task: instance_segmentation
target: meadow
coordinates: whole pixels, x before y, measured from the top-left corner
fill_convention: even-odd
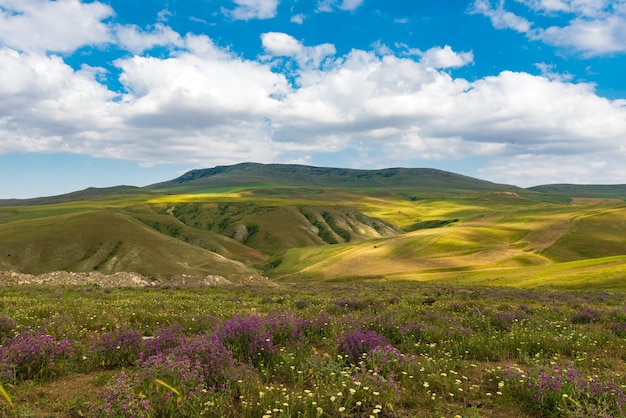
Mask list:
[[[410,281],[346,281],[308,282],[213,288],[166,287],[138,289],[86,287],[36,286],[0,288],[0,417],[199,417],[626,417],[626,303],[621,292],[450,286]]]

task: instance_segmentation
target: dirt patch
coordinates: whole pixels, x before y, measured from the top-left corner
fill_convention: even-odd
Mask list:
[[[15,404],[18,411],[27,412],[24,416],[54,418],[69,418],[86,416],[89,408],[89,402],[97,401],[102,390],[101,385],[97,385],[98,378],[109,373],[100,371],[86,374],[73,374],[66,376],[62,376],[50,382],[34,383],[27,386],[19,386],[15,394]],[[27,410],[23,409],[27,404]]]

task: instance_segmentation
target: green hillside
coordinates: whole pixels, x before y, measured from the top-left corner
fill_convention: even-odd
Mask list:
[[[211,189],[244,187],[249,189],[266,188],[273,185],[277,187],[332,188],[378,188],[391,187],[395,189],[406,187],[417,189],[442,190],[450,191],[461,190],[480,190],[526,192],[525,190],[511,186],[494,184],[490,182],[435,169],[419,168],[393,168],[377,170],[365,170],[315,167],[295,165],[243,163],[232,166],[223,166],[210,169],[193,170],[173,180],[145,187],[150,190],[174,189],[179,190],[182,186],[186,191]]]
[[[142,188],[133,186],[113,186],[115,187],[101,188],[91,187],[83,190],[57,196],[41,197],[29,199],[0,199],[0,206],[15,206],[38,205],[52,204],[82,200],[88,200],[122,195],[133,195],[145,193]]]
[[[537,191],[541,193],[561,195],[576,198],[600,198],[626,200],[626,185],[586,185],[564,184],[553,184],[551,185],[542,185],[529,188],[529,190]]]
[[[217,274],[239,279],[255,274],[241,264],[194,245],[182,242],[150,229],[128,215],[105,210],[47,217],[33,220],[11,222],[0,225],[0,270],[13,270],[33,274],[59,270],[74,271],[99,271],[103,273],[111,273],[119,271],[132,271],[148,276],[166,277],[180,274],[201,275]]]
[[[0,210],[0,270],[40,273],[54,270],[115,272],[128,271],[165,278],[183,274],[198,276],[219,274],[235,281],[261,274],[277,281],[377,279],[381,280],[410,280],[534,286],[543,285],[567,286],[567,276],[571,273],[571,286],[578,286],[589,276],[599,287],[626,288],[626,267],[611,260],[626,255],[626,205],[620,198],[620,186],[540,187],[527,190],[430,169],[357,170],[286,165],[265,165],[249,163],[190,172],[174,180],[141,188],[125,186],[103,189],[89,189],[67,195],[22,201],[3,201]],[[584,268],[573,268],[573,263],[583,263]]]

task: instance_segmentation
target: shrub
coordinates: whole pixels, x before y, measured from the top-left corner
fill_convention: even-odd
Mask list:
[[[369,354],[376,348],[388,346],[390,345],[384,336],[374,331],[364,331],[358,329],[345,332],[338,340],[339,348],[339,352],[347,356],[351,361],[356,362],[361,358],[363,354]]]
[[[564,368],[554,365],[551,369],[526,372],[518,368],[506,368],[502,375],[503,382],[501,387],[506,389],[511,395],[526,404],[527,408],[539,413],[543,416],[571,416],[578,417],[601,416],[625,416],[626,410],[626,395],[623,388],[612,381],[604,382],[594,377],[585,376],[582,370],[575,369],[572,367]]]
[[[216,335],[225,346],[230,349],[236,358],[243,361],[250,361],[254,364],[257,365],[264,361],[270,356],[279,352],[273,343],[271,332],[265,329],[263,321],[258,316],[237,316],[224,322],[216,331]]]
[[[46,379],[63,372],[66,361],[73,357],[76,352],[74,341],[67,339],[58,340],[54,337],[46,334],[41,330],[19,333],[14,338],[5,340],[4,345],[0,346],[0,379],[7,381],[22,379]]]
[[[600,316],[599,312],[593,310],[585,309],[586,310],[581,310],[574,313],[571,318],[572,323],[577,324],[589,324],[594,322],[598,320]]]
[[[277,312],[272,312],[264,319],[265,327],[272,337],[272,341],[276,344],[285,344],[299,340],[303,335],[303,330],[301,324],[302,320],[287,311],[281,311]]]
[[[114,383],[108,385],[106,389],[100,394],[105,400],[98,405],[91,403],[90,408],[91,416],[99,418],[110,418],[123,417],[146,418],[154,416],[154,410],[149,399],[137,395],[133,379],[128,375],[122,374],[117,376]]]
[[[2,344],[3,340],[13,337],[13,332],[16,326],[14,321],[10,318],[6,316],[0,316],[0,344]]]
[[[108,369],[123,366],[133,365],[137,358],[142,348],[142,338],[139,332],[135,330],[131,330],[121,327],[120,329],[107,333],[95,338],[93,344],[89,347],[93,353],[92,362],[96,365]]]
[[[158,353],[164,353],[172,350],[182,344],[186,341],[186,337],[184,333],[184,329],[178,324],[174,324],[170,326],[165,326],[163,325],[158,327],[153,338],[147,339],[145,342],[144,352],[146,357],[154,355]]]
[[[494,313],[491,317],[491,324],[497,329],[502,331],[510,329],[511,325],[515,323],[518,323],[525,319],[528,316],[522,311],[502,311]]]
[[[131,374],[120,374],[105,390],[101,395],[106,400],[100,405],[91,404],[91,413],[97,417],[116,417],[120,416],[151,417],[195,416],[206,395],[225,389],[228,383],[240,379],[242,375],[239,365],[217,337],[211,334],[205,334],[194,339],[188,340],[169,350],[150,356],[141,353],[137,359],[135,372]]]
[[[214,334],[205,334],[188,341],[173,350],[170,355],[177,358],[186,357],[191,361],[200,364],[204,371],[204,377],[207,387],[217,387],[223,384],[230,379],[234,379],[238,378],[238,365],[232,353],[227,349],[219,338]]]

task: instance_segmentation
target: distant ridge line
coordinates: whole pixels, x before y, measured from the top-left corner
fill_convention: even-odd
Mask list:
[[[560,200],[570,197],[611,198],[626,200],[626,184],[610,185],[580,185],[567,183],[542,185],[525,188],[496,183],[434,168],[409,168],[397,167],[377,169],[364,169],[323,167],[295,164],[264,163],[246,162],[232,165],[222,165],[211,168],[193,169],[174,179],[149,185],[144,187],[128,186],[118,186],[99,188],[91,187],[78,191],[60,195],[22,199],[0,199],[0,206],[21,206],[50,204],[128,194],[162,193],[167,189],[177,189],[184,186],[186,190],[174,190],[183,194],[192,189],[196,190],[217,187],[243,186],[257,184],[272,184],[293,187],[360,187],[364,186],[381,187],[418,187],[422,188],[488,191],[512,191],[518,193],[537,193],[553,196],[560,196]]]

